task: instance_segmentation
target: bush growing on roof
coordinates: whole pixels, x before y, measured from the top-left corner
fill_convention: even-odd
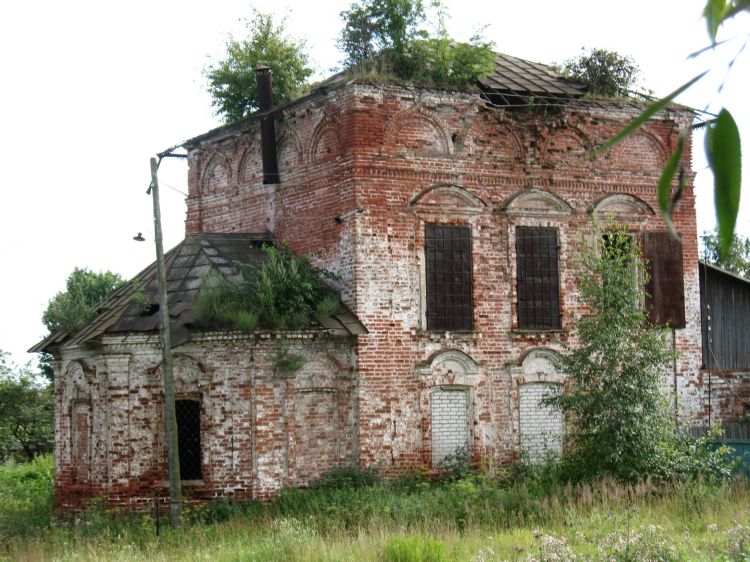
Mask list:
[[[107,295],[122,285],[124,281],[120,275],[110,271],[100,272],[93,272],[86,268],[80,268],[76,267],[66,280],[66,290],[57,293],[49,302],[42,316],[42,321],[51,334],[61,330],[73,334],[81,329],[101,312],[96,307]],[[53,358],[50,353],[40,353],[39,366],[42,375],[52,381],[54,377],[54,372],[51,365]]]
[[[95,273],[86,268],[80,268],[76,267],[66,280],[66,290],[57,293],[49,302],[42,316],[42,321],[51,333],[61,330],[73,333],[79,330],[96,317],[98,313],[96,306],[111,292],[124,283],[121,275],[108,271]]]
[[[599,96],[610,97],[627,96],[636,86],[640,70],[631,57],[621,55],[614,51],[596,48],[588,50],[583,49],[580,55],[570,59],[565,62],[562,69],[563,75],[567,78],[586,85],[590,94]]]
[[[493,70],[495,59],[492,42],[484,41],[480,34],[475,34],[468,43],[454,41],[448,33],[445,23],[446,13],[440,2],[430,3],[435,12],[428,14],[421,0],[362,0],[351,5],[349,9],[340,14],[344,23],[338,42],[339,49],[345,54],[344,63],[349,69],[395,75],[399,79],[456,86],[469,86]],[[426,26],[435,27],[435,33],[427,32]]]

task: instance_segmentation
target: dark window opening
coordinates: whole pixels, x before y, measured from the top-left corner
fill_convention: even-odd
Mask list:
[[[142,306],[139,311],[139,315],[143,317],[149,317],[157,313],[160,309],[160,306],[157,302],[156,304],[152,303],[149,303]]]
[[[559,329],[561,324],[557,230],[552,228],[517,227],[516,233],[518,328],[540,330]]]
[[[202,480],[200,419],[201,403],[196,400],[175,400],[178,435],[178,445],[180,468],[180,480]]]
[[[601,269],[602,285],[605,290],[605,306],[613,306],[618,307],[623,305],[622,299],[627,298],[632,306],[637,309],[643,309],[644,305],[643,299],[644,295],[643,287],[638,285],[643,282],[643,263],[640,248],[640,240],[637,235],[630,232],[615,231],[609,234],[602,235],[602,257],[615,267],[606,267]],[[628,274],[624,278],[620,275],[624,273]]]
[[[425,234],[426,281],[427,302],[426,307],[427,329],[437,331],[447,330],[460,331],[470,331],[473,327],[471,227],[427,224]]]

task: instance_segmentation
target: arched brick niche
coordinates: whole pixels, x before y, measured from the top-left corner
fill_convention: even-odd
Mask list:
[[[344,460],[344,430],[342,422],[342,410],[347,403],[342,393],[337,367],[331,361],[324,359],[315,359],[307,362],[294,376],[292,414],[289,423],[290,455],[290,471],[293,482],[303,484],[320,477],[331,470],[342,465]]]
[[[513,216],[556,217],[564,217],[573,213],[573,209],[570,204],[565,201],[557,195],[545,190],[535,188],[531,188],[516,193],[507,199],[503,207],[503,211],[508,215]]]
[[[616,148],[614,156],[614,164],[617,168],[634,170],[642,172],[659,173],[665,164],[667,151],[659,139],[654,135],[646,131],[640,131],[623,140]]]
[[[232,172],[229,160],[218,152],[209,161],[204,170],[201,180],[201,193],[204,195],[210,195],[224,193],[229,190],[232,180]]]
[[[591,163],[590,155],[591,141],[585,134],[577,129],[571,128],[556,130],[548,136],[542,152],[542,160],[545,165],[559,167],[581,167]]]
[[[386,125],[384,139],[384,150],[398,155],[439,158],[450,158],[452,153],[452,143],[446,132],[446,128],[440,123],[438,119],[425,110],[420,108],[406,110],[398,113],[391,118]]]

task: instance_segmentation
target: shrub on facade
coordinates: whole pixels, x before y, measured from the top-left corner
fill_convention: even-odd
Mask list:
[[[580,342],[577,347],[561,358],[561,370],[569,375],[570,386],[564,394],[545,398],[544,402],[562,410],[569,424],[564,462],[567,477],[578,479],[610,475],[622,481],[633,481],[648,477],[662,479],[698,475],[725,476],[729,471],[724,451],[713,449],[708,441],[697,441],[678,435],[675,417],[663,388],[661,378],[674,357],[665,331],[648,325],[645,298],[646,269],[634,239],[622,230],[613,228],[606,232],[595,231],[589,249],[583,253],[578,287],[585,312],[575,323]]]
[[[330,271],[313,267],[309,258],[296,256],[285,243],[279,248],[269,245],[262,247],[266,257],[259,266],[238,262],[234,262],[241,274],[234,278],[227,278],[214,271],[202,280],[200,291],[193,300],[192,304],[199,324],[205,327],[228,328],[251,332],[258,327],[281,330],[295,330],[307,328],[315,319],[319,321],[331,316],[339,306],[339,299],[326,285],[323,280],[336,278]]]

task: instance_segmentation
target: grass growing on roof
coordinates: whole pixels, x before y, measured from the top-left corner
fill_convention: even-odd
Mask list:
[[[307,256],[301,257],[292,253],[286,243],[279,248],[269,245],[262,246],[265,258],[259,266],[237,261],[233,262],[241,274],[231,279],[213,271],[203,278],[200,290],[192,302],[198,323],[203,327],[225,329],[235,329],[248,333],[259,327],[280,330],[296,330],[308,328],[315,320],[320,321],[331,316],[340,304],[339,298],[325,284],[324,279],[336,279],[335,275],[327,270],[314,267]]]

